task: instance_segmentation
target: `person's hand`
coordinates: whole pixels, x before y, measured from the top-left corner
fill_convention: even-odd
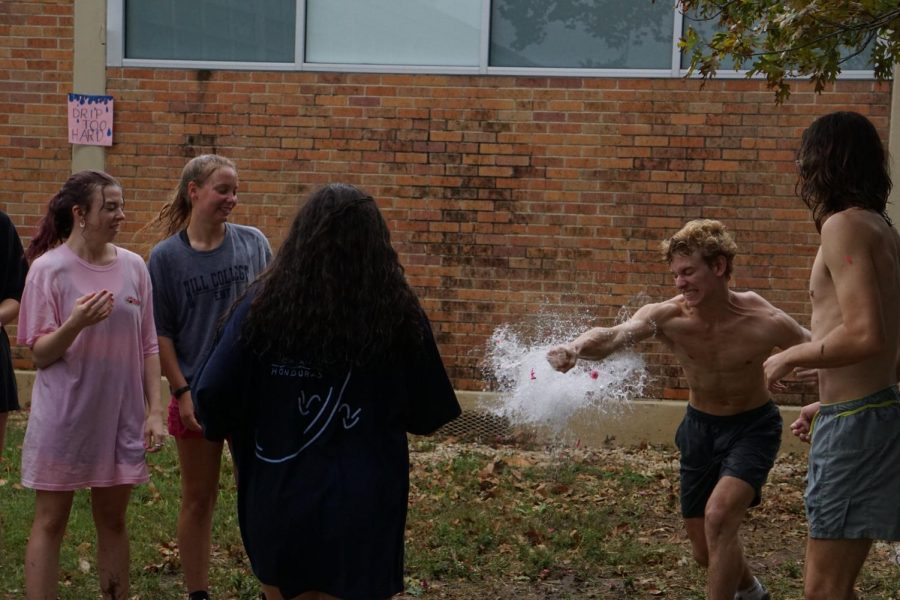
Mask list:
[[[787,362],[786,352],[780,352],[770,356],[763,364],[767,386],[770,391],[775,392],[782,392],[786,390],[786,386],[781,380],[793,371],[794,367]]]
[[[803,407],[798,418],[790,425],[791,432],[802,441],[808,443],[810,442],[811,424],[813,419],[819,408],[819,403],[815,403]]]
[[[70,318],[76,326],[80,329],[93,325],[100,322],[109,317],[113,309],[114,302],[114,298],[112,293],[106,290],[102,290],[98,292],[92,292],[81,297],[76,300],[71,313]]]
[[[554,369],[563,373],[567,372],[575,366],[577,361],[577,353],[569,346],[565,345],[561,345],[549,350],[546,356],[549,363]]]
[[[178,398],[179,414],[182,423],[184,427],[192,431],[201,432],[202,428],[195,416],[193,403],[190,391],[186,391]]]
[[[144,429],[144,446],[146,451],[151,453],[160,451],[164,446],[167,435],[162,414],[156,413],[150,413],[145,420]]]

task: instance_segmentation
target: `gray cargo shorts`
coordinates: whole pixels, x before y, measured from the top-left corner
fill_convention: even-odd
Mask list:
[[[812,424],[812,438],[809,456],[808,480],[805,498],[810,537],[818,539],[869,539],[900,541],[900,391],[894,386],[861,399],[839,403],[822,405]]]

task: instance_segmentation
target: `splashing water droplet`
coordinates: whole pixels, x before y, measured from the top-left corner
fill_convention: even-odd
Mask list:
[[[642,396],[647,380],[645,364],[640,355],[627,348],[600,362],[580,361],[568,373],[561,373],[553,369],[546,359],[547,351],[556,346],[570,341],[588,328],[582,320],[565,320],[548,315],[540,315],[536,327],[502,325],[495,330],[488,342],[485,369],[487,378],[496,382],[496,389],[499,393],[499,403],[484,407],[492,413],[506,418],[514,425],[535,425],[547,427],[559,434],[577,413],[588,411],[600,416],[613,416],[626,407],[631,399]],[[529,336],[524,329],[535,329]]]

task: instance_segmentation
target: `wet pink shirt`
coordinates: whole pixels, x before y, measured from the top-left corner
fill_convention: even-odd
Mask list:
[[[38,338],[59,328],[70,315],[76,299],[88,293],[105,289],[114,293],[114,307],[111,315],[103,321],[83,329],[59,360],[37,371],[22,454],[22,486],[42,490],[66,490],[148,482],[148,472],[144,457],[143,436],[145,405],[143,386],[144,356],[159,353],[152,309],[151,283],[144,261],[135,253],[116,246],[117,256],[111,264],[100,266],[83,261],[64,243],[38,258],[28,273],[18,321],[18,342],[31,347]]]

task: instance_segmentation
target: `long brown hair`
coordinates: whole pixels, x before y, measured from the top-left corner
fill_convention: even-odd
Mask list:
[[[198,186],[202,186],[216,170],[222,167],[230,167],[236,171],[235,165],[230,159],[214,154],[204,154],[193,158],[184,166],[179,183],[171,195],[169,202],[162,208],[152,224],[162,228],[167,237],[179,231],[189,223],[191,214],[191,203],[188,191],[189,184],[193,182]]]
[[[857,207],[872,210],[878,213],[890,224],[885,208],[892,184],[888,169],[887,154],[873,124],[864,116],[855,112],[841,111],[828,114],[818,118],[804,131],[797,157],[799,170],[798,194],[811,211],[818,231],[826,217],[851,207]]]
[[[104,202],[103,190],[108,187],[123,187],[117,180],[105,172],[90,170],[85,170],[71,175],[56,194],[49,201],[47,211],[38,224],[38,232],[31,240],[25,254],[27,261],[31,262],[69,237],[74,227],[73,207],[79,206],[85,215],[90,212],[92,195],[99,189]]]
[[[255,297],[242,328],[242,338],[256,353],[280,360],[307,358],[324,368],[346,365],[366,366],[388,359],[405,350],[421,348],[424,318],[417,297],[406,281],[398,256],[391,244],[388,227],[372,197],[348,184],[330,184],[314,192],[296,215],[289,232],[271,266],[257,280]]]

